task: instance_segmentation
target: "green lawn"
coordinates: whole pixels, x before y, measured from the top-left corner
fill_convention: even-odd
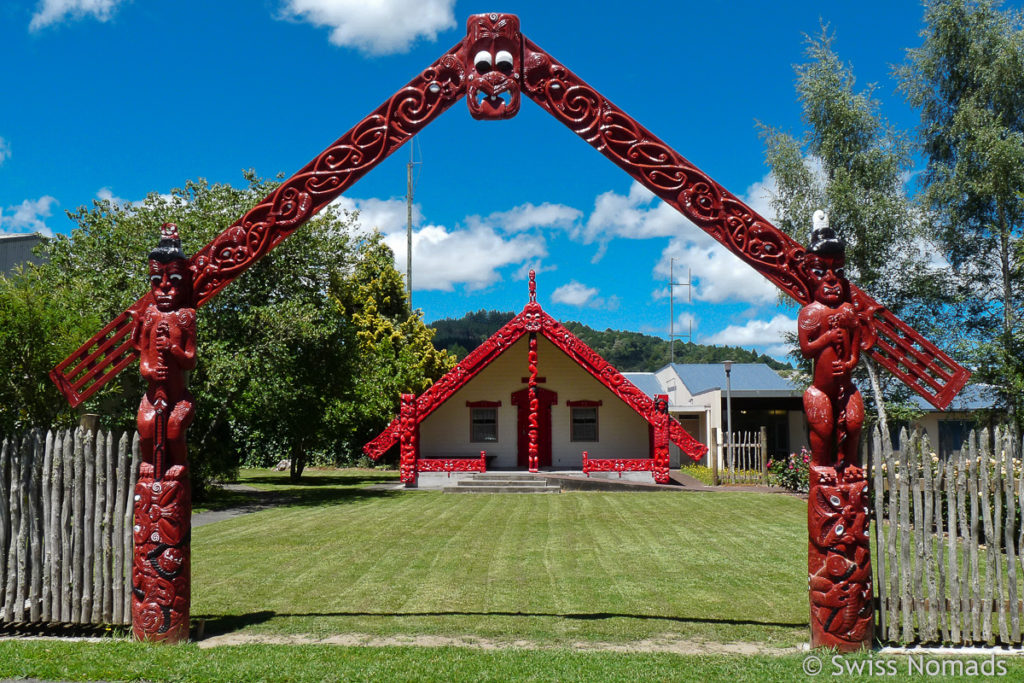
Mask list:
[[[464,648],[298,646],[237,646],[202,650],[193,645],[175,647],[153,646],[127,642],[77,643],[51,642],[0,643],[0,676],[31,676],[51,680],[101,680],[194,681],[236,683],[240,681],[476,681],[621,681],[813,681],[802,671],[805,653],[783,656],[726,656],[596,652],[581,652],[565,649],[533,650],[510,649],[489,651]],[[828,654],[821,655],[822,671],[818,678],[833,680],[978,680],[980,676],[923,676],[910,669],[909,658],[874,654],[843,658],[835,663]],[[996,666],[1006,667],[1006,681],[1024,678],[1024,660],[1011,657],[998,659]],[[881,679],[864,672],[867,665],[886,673],[892,666],[896,674]],[[989,657],[959,658],[964,664],[971,659],[979,671]],[[861,675],[848,675],[849,667],[860,666]],[[943,665],[915,658],[923,667]],[[953,672],[954,662],[947,662],[947,672]]]
[[[726,642],[738,640],[790,646],[807,640],[805,502],[793,497],[744,493],[636,493],[568,492],[557,495],[448,495],[438,492],[366,491],[347,478],[317,474],[301,486],[273,486],[274,475],[263,472],[246,476],[249,482],[281,489],[289,498],[281,507],[195,529],[193,537],[193,616],[207,619],[206,633],[234,632],[326,635],[351,632],[377,635],[430,634],[569,645],[577,640],[623,642],[649,638],[703,639]],[[356,476],[377,478],[375,471]]]
[[[367,484],[396,481],[394,472],[312,470],[295,486],[281,473],[245,471],[242,480],[260,489],[249,497],[277,503],[277,507],[193,530],[193,619],[205,619],[206,636],[289,637],[304,641],[356,634],[375,646],[252,644],[202,649],[194,644],[176,647],[148,646],[114,638],[98,643],[58,641],[0,641],[0,676],[67,680],[272,681],[384,680],[630,680],[807,680],[800,667],[806,654],[712,655],[715,643],[747,643],[774,650],[794,648],[807,640],[806,503],[792,496],[750,493],[565,493],[557,495],[464,495],[365,489]],[[419,647],[408,643],[412,637],[436,636],[439,643],[476,643],[484,647]],[[683,645],[709,654],[640,651],[654,643],[655,649]],[[1024,662],[1008,664],[1010,679],[1024,678]],[[908,659],[895,660],[898,674],[907,672]],[[854,663],[880,659],[876,653],[848,660]],[[834,674],[828,655],[822,655],[826,674]]]

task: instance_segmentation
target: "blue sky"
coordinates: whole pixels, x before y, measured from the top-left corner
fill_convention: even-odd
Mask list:
[[[922,8],[915,2],[781,2],[629,3],[593,1],[483,3],[463,0],[285,0],[243,1],[43,0],[0,5],[0,52],[8,66],[0,111],[0,233],[70,231],[71,222],[63,213],[102,196],[134,201],[153,191],[164,193],[194,177],[241,185],[243,168],[268,176],[293,173],[463,37],[469,14],[494,11],[518,13],[523,33],[730,190],[770,218],[767,196],[771,183],[756,122],[800,133],[792,65],[802,61],[803,37],[829,22],[841,57],[853,65],[859,84],[875,83],[884,114],[899,127],[912,128],[917,118],[897,92],[889,71],[920,38]],[[683,329],[692,320],[694,341],[740,345],[782,356],[781,333],[795,329],[796,310],[778,304],[772,285],[730,255],[524,97],[520,115],[507,122],[477,122],[460,102],[418,136],[413,299],[428,321],[481,309],[519,310],[526,301],[525,272],[537,267],[540,300],[555,318],[661,335],[669,333],[668,258],[676,256],[677,273],[694,272],[693,303],[677,288],[676,316]],[[406,146],[352,187],[339,202],[388,235],[404,273]]]

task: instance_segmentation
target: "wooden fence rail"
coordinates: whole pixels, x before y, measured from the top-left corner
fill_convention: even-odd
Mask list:
[[[1020,519],[1024,501],[1024,469],[1021,465],[1022,444],[1018,436],[1005,429],[972,433],[959,453],[942,460],[933,453],[926,434],[901,434],[902,451],[895,453],[888,437],[874,431],[870,473],[873,501],[878,636],[888,642],[971,644],[1021,644],[1024,607],[1021,581],[1024,577],[1024,528]]]
[[[132,562],[132,500],[139,463],[138,434],[130,444],[129,435],[83,429],[45,432],[37,429],[19,437],[4,438],[0,444],[0,623],[26,623],[130,625],[130,574]]]
[[[732,444],[724,443],[724,466],[721,478],[722,483],[733,484],[753,483],[758,484],[767,484],[767,429],[763,426],[759,432],[749,431],[732,433]]]

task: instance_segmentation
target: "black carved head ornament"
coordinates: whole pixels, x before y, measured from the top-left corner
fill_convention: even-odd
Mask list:
[[[149,253],[149,259],[162,263],[167,263],[174,260],[185,260],[187,257],[182,250],[181,243],[178,233],[177,225],[172,223],[166,223],[161,226],[161,236],[157,247]]]
[[[813,225],[810,242],[807,251],[815,254],[832,256],[845,254],[845,243],[830,226],[828,217],[823,210],[817,210],[813,216]]]

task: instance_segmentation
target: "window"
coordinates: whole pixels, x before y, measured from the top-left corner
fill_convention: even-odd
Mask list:
[[[471,417],[471,442],[494,442],[498,441],[497,430],[497,409],[492,407],[474,407],[470,409]]]
[[[598,410],[596,406],[594,407],[571,407],[571,441],[576,442],[598,442]]]
[[[967,439],[972,428],[975,426],[973,422],[965,420],[939,420],[938,424],[939,444],[939,456],[944,459],[958,454],[962,446]]]

